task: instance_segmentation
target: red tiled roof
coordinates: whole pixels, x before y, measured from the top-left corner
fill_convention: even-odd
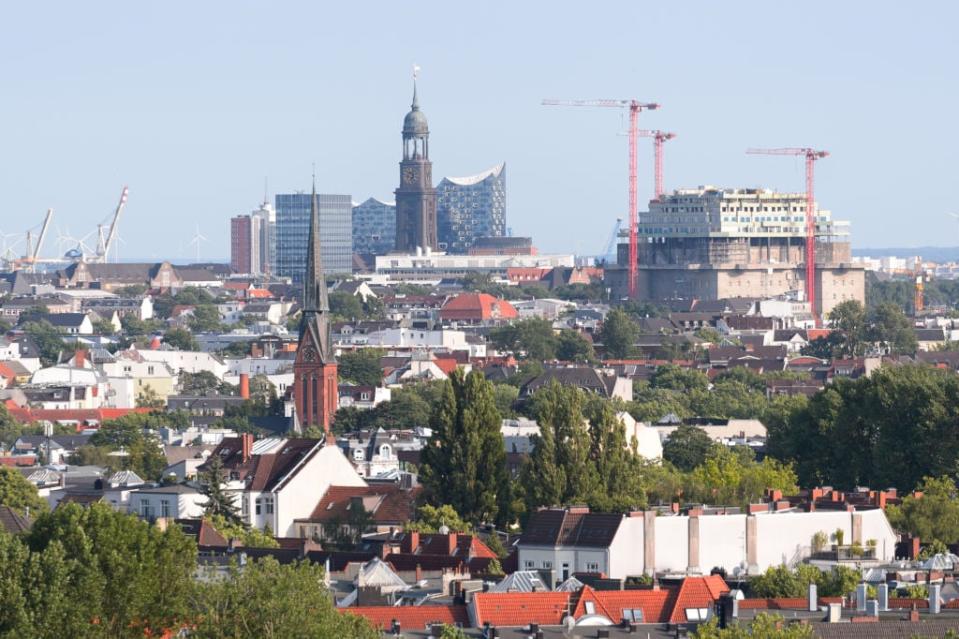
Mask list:
[[[323,496],[310,516],[308,521],[323,522],[338,519],[345,522],[352,497],[367,497],[376,496],[380,497],[372,513],[374,522],[381,524],[405,523],[413,519],[415,514],[415,501],[421,490],[421,486],[411,490],[405,490],[396,485],[374,485],[364,487],[331,486]]]
[[[685,610],[692,608],[708,608],[724,593],[729,591],[729,587],[720,575],[711,575],[706,577],[686,577],[679,588],[669,621],[674,623],[687,621]]]
[[[477,593],[474,597],[475,625],[480,628],[486,623],[501,627],[518,627],[533,623],[541,625],[559,625],[566,615],[569,598],[569,593],[561,592],[539,592],[515,593]]]
[[[109,420],[119,418],[131,413],[147,414],[156,409],[149,408],[111,408],[89,409],[33,409],[25,407],[10,406],[8,402],[8,409],[11,415],[17,420],[25,423],[44,420],[54,422],[68,421],[73,422],[84,422],[95,421],[99,423]]]
[[[269,290],[256,288],[248,289],[245,295],[249,298],[266,299],[274,297]]]
[[[832,331],[832,329],[807,329],[806,332],[807,336],[807,340],[811,342],[816,339],[823,338],[827,337]]]
[[[449,375],[456,370],[458,363],[456,359],[451,357],[447,358],[434,357],[433,362],[440,370],[447,375]]]
[[[485,293],[463,293],[452,298],[444,304],[440,312],[441,320],[460,320],[473,321],[495,319],[513,319],[518,317],[518,312],[510,303]]]
[[[369,606],[342,608],[338,609],[341,613],[357,615],[366,619],[381,629],[390,629],[393,620],[398,620],[403,630],[416,630],[425,629],[428,624],[459,624],[463,626],[469,626],[469,619],[465,605],[423,605],[421,606]]]
[[[751,598],[739,600],[738,605],[740,610],[776,610],[805,609],[808,603],[806,598]]]
[[[645,590],[597,591],[585,585],[580,594],[580,598],[573,615],[577,619],[586,614],[586,602],[593,602],[596,614],[602,614],[615,623],[623,619],[623,609],[641,609],[643,613],[643,619],[645,623],[666,623],[669,619],[669,610],[668,605],[671,595],[675,594],[675,589]]]

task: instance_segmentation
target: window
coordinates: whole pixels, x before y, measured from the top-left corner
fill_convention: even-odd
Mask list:
[[[262,498],[258,497],[255,501],[255,512],[256,516],[261,514],[262,506]]]
[[[263,497],[263,501],[265,512],[265,514],[274,514],[274,499],[272,495],[268,495]]]
[[[241,500],[241,513],[244,520],[248,519],[249,515],[250,505],[249,500],[249,496],[243,493]]]
[[[585,609],[586,613],[590,615],[595,614],[595,605],[593,601],[586,601],[585,604]]]
[[[629,622],[640,623],[644,622],[643,610],[636,608],[638,609],[622,609],[622,619],[623,619]]]
[[[544,569],[552,569],[553,565],[553,561],[543,561],[542,565]]]
[[[170,513],[170,504],[169,500],[165,499],[161,499],[161,517],[167,518],[171,516]]]
[[[599,573],[599,564],[596,562],[587,562],[586,567],[586,571],[592,573]]]
[[[686,608],[685,611],[687,621],[706,621],[708,617],[708,608]]]
[[[145,500],[141,502],[141,517],[148,519],[152,518],[154,514],[154,510],[151,502]]]
[[[387,444],[385,444],[380,447],[380,457],[383,459],[391,459],[391,447]]]
[[[534,561],[530,560],[525,560],[524,563],[524,568],[528,570],[532,570],[534,567]]]

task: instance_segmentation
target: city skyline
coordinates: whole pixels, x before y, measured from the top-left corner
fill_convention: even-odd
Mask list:
[[[745,156],[747,146],[812,146],[832,151],[817,169],[817,197],[823,207],[852,222],[853,247],[957,245],[959,235],[946,185],[955,159],[956,122],[948,114],[956,92],[951,62],[959,52],[948,30],[958,11],[953,5],[937,5],[921,15],[891,3],[833,6],[822,2],[795,8],[753,3],[716,7],[703,3],[671,8],[618,4],[587,14],[565,5],[511,7],[492,5],[470,13],[462,30],[448,27],[436,4],[412,10],[390,6],[365,14],[345,6],[329,9],[295,3],[270,7],[209,5],[189,13],[141,7],[131,13],[109,6],[91,10],[68,5],[51,17],[26,4],[13,8],[8,25],[43,23],[48,31],[43,48],[28,39],[31,29],[11,29],[2,42],[9,99],[0,106],[0,118],[15,124],[3,134],[8,155],[0,179],[8,204],[0,232],[20,234],[39,223],[48,206],[56,210],[45,254],[52,255],[58,233],[84,236],[112,212],[119,188],[129,183],[131,196],[121,224],[122,255],[161,259],[189,256],[189,232],[197,223],[208,238],[202,253],[218,260],[229,255],[228,219],[248,212],[262,199],[263,177],[269,178],[271,194],[308,190],[311,163],[317,162],[319,191],[385,199],[395,186],[399,131],[409,102],[411,64],[421,64],[420,96],[430,120],[435,175],[465,175],[506,160],[511,171],[509,224],[515,235],[531,235],[541,250],[599,253],[616,218],[626,214],[626,148],[621,115],[612,110],[544,109],[542,98],[632,98],[660,102],[663,109],[640,115],[641,126],[678,132],[666,149],[666,189],[711,184],[726,187],[763,186],[783,191],[802,191],[802,163]],[[651,142],[640,143],[640,203],[652,196]],[[296,39],[286,25],[316,19],[323,37]],[[431,38],[409,38],[410,29],[421,22]],[[911,222],[889,231],[905,209]],[[909,124],[891,125],[893,114]]]

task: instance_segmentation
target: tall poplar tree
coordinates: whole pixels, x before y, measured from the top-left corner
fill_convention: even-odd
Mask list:
[[[494,522],[501,525],[509,522],[511,515],[511,486],[506,464],[505,444],[501,433],[501,419],[496,406],[492,384],[479,372],[472,372],[468,375],[457,369],[445,384],[441,398],[433,410],[430,420],[432,436],[422,453],[421,479],[436,505],[449,504],[466,520],[472,523]]]

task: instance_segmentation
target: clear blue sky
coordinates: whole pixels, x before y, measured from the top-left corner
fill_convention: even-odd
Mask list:
[[[272,193],[309,188],[311,164],[316,163],[320,191],[386,198],[398,184],[399,130],[410,99],[410,66],[421,65],[421,104],[429,118],[434,175],[467,175],[507,161],[508,223],[516,235],[532,235],[543,251],[600,252],[616,218],[626,210],[626,143],[618,110],[542,108],[541,98],[635,98],[662,103],[663,109],[641,116],[641,126],[678,132],[666,149],[666,188],[704,184],[803,189],[803,167],[800,159],[745,156],[747,146],[816,146],[834,154],[818,164],[817,196],[822,206],[853,222],[854,246],[959,245],[957,186],[959,77],[959,2],[632,2],[122,2],[7,2],[0,20],[0,155],[1,231],[19,232],[40,221],[47,206],[56,209],[47,255],[56,247],[57,231],[83,236],[112,211],[122,185],[130,184],[130,200],[121,228],[121,256],[184,258],[196,223],[207,239],[201,255],[224,258],[229,252],[229,216],[250,211],[262,198],[264,176]],[[645,139],[640,156],[641,203],[652,191],[651,146]]]

